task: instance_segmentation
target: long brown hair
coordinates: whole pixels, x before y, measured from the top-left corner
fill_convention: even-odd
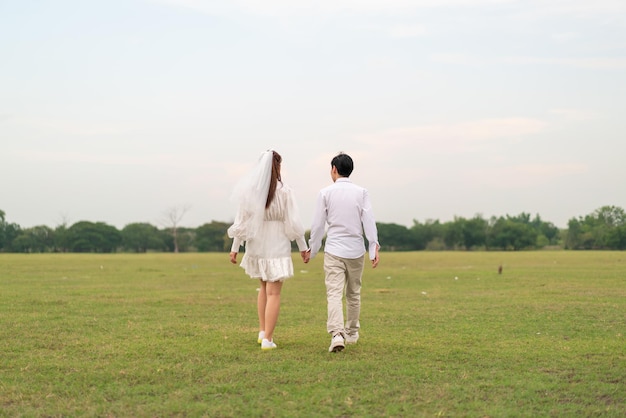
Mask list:
[[[274,199],[278,180],[282,183],[280,171],[281,166],[282,158],[276,151],[273,151],[272,168],[271,177],[268,195],[265,207],[267,209],[270,205],[273,200]]]

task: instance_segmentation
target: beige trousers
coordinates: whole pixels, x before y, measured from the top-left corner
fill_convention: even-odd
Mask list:
[[[324,257],[325,281],[327,293],[328,316],[327,323],[327,330],[332,336],[340,332],[344,337],[347,335],[354,335],[359,329],[361,280],[364,266],[364,256],[356,259],[348,259],[334,256],[325,252]],[[344,326],[343,303],[343,296],[345,291],[346,301],[346,321]]]

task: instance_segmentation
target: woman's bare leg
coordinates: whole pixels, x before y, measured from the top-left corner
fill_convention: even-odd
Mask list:
[[[265,331],[266,323],[266,309],[267,301],[266,284],[263,280],[259,280],[260,284],[260,289],[258,294],[257,305],[258,314],[259,322],[259,331]]]
[[[280,306],[280,295],[282,287],[282,281],[275,282],[266,282],[266,299],[267,299],[265,311],[265,338],[271,342],[273,339],[273,334],[279,314]]]

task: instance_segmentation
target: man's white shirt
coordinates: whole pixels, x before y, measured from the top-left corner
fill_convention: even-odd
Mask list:
[[[319,251],[326,231],[325,251],[335,256],[350,259],[358,258],[364,255],[365,249],[363,235],[367,238],[369,245],[369,259],[374,260],[378,241],[377,230],[368,191],[364,188],[354,184],[346,177],[339,177],[333,184],[321,190],[318,194],[309,243],[312,259]]]

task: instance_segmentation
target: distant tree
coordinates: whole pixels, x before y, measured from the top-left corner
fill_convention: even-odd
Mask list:
[[[444,223],[442,239],[447,249],[462,249],[469,250],[484,247],[486,244],[487,231],[489,226],[487,221],[482,216],[477,214],[471,219],[467,219],[455,216],[453,221]]]
[[[463,244],[466,250],[474,249],[484,247],[486,244],[488,228],[488,221],[484,219],[481,215],[473,216],[475,217],[464,222],[462,230]]]
[[[198,251],[205,252],[213,251],[214,252],[222,252],[229,249],[227,233],[227,230],[230,224],[222,222],[212,221],[211,223],[207,223],[197,228],[195,235],[195,246]]]
[[[438,220],[429,219],[423,224],[413,219],[413,225],[410,229],[412,236],[412,241],[416,250],[423,250],[429,248],[434,241],[442,242],[444,233],[444,225]]]
[[[511,221],[515,223],[524,224],[522,225],[527,225],[531,224],[531,216],[529,213],[523,212],[518,215],[513,216],[507,215],[506,218]]]
[[[626,214],[622,208],[611,206],[603,206],[592,213],[582,217],[569,219],[566,243],[566,247],[570,249],[621,249],[621,232],[626,224]]]
[[[377,223],[378,237],[382,250],[389,251],[403,251],[414,250],[416,246],[413,239],[414,236],[408,228],[402,225],[391,223]]]
[[[590,217],[595,219],[593,231],[593,234],[595,242],[595,248],[602,249],[618,249],[614,247],[619,245],[620,242],[619,235],[620,228],[626,224],[626,215],[623,209],[615,206],[603,206],[595,211]]]
[[[101,222],[94,223],[87,221],[81,221],[72,225],[67,232],[68,250],[74,252],[87,252],[106,253],[115,252],[121,243],[121,233],[114,227]]]
[[[178,245],[178,252],[188,252],[197,250],[194,245],[196,237],[196,228],[179,228],[177,237]]]
[[[556,245],[559,239],[560,231],[554,224],[550,222],[546,222],[542,220],[539,214],[536,214],[535,218],[531,222],[531,224],[536,231],[537,231],[539,235],[538,239],[538,243],[544,241],[550,245]]]
[[[464,218],[455,216],[453,221],[444,223],[443,240],[445,244],[448,249],[457,249],[461,247],[465,247],[464,242],[464,238],[463,234],[465,227],[466,222],[467,222]]]
[[[172,207],[165,211],[164,216],[164,224],[169,230],[172,236],[173,240],[173,252],[177,254],[180,250],[179,231],[180,223],[189,209],[191,208],[188,205],[184,206]]]
[[[626,225],[620,225],[610,230],[606,238],[606,244],[609,249],[618,250],[626,250]]]
[[[13,250],[17,252],[32,253],[40,253],[52,251],[54,247],[54,230],[46,226],[41,225],[22,230],[18,236],[14,240],[12,246]]]
[[[7,240],[6,235],[6,222],[5,218],[6,214],[3,210],[0,210],[0,251],[1,251],[5,248]]]
[[[187,252],[195,250],[194,244],[195,238],[195,229],[191,228],[186,228],[178,227],[177,234],[177,244],[178,252]],[[166,246],[166,250],[169,252],[175,252],[176,250],[174,239],[172,232],[170,228],[160,230],[161,235]]]
[[[67,252],[69,247],[69,242],[68,225],[65,221],[60,224],[55,228],[54,233],[53,252]]]
[[[121,237],[122,247],[128,251],[139,253],[144,253],[150,250],[163,251],[167,249],[167,247],[162,235],[156,227],[147,223],[132,223],[125,226],[121,231]]]
[[[518,250],[534,248],[537,241],[538,232],[530,224],[529,219],[525,217],[512,217],[507,215],[507,217],[491,218],[489,233],[487,239],[487,246],[492,249],[513,250]]]
[[[584,225],[582,218],[571,218],[568,222],[568,226],[566,234],[565,245],[566,249],[572,249],[576,250],[583,249],[587,249],[591,248],[592,242],[591,238],[591,234],[587,231],[588,227]]]
[[[4,211],[0,210],[0,251],[4,251],[8,252],[13,251],[12,245],[14,241],[20,233],[21,229],[19,225],[15,223],[8,223],[6,220]]]
[[[618,227],[626,224],[626,212],[622,208],[614,206],[603,206],[595,211],[593,216],[597,219],[599,223],[606,226],[610,228]]]

